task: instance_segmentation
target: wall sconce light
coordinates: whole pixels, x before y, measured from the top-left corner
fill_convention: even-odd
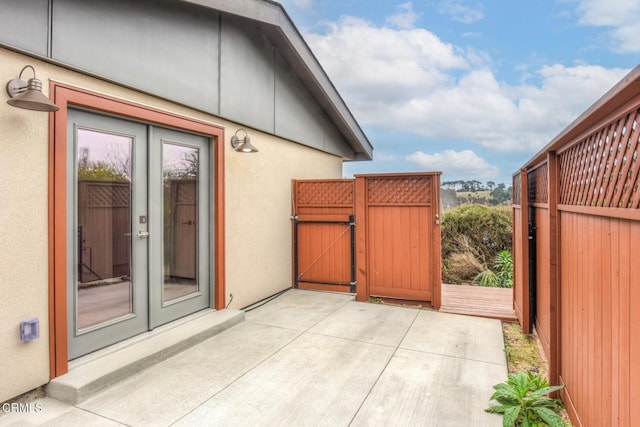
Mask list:
[[[250,139],[246,130],[242,129],[238,129],[235,133],[231,138],[231,144],[235,151],[246,153],[254,153],[260,151],[256,147],[251,144]],[[237,136],[240,131],[244,132],[245,136],[242,140]]]
[[[8,82],[6,88],[7,92],[11,98],[6,102],[10,105],[16,107],[30,110],[51,112],[58,111],[59,107],[56,105],[47,97],[42,92],[42,82],[36,78],[35,69],[30,65],[26,65],[21,71],[18,78]],[[33,72],[34,77],[25,82],[22,78],[22,73],[29,67]]]

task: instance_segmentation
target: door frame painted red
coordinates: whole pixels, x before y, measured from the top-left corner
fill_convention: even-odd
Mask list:
[[[212,181],[214,203],[213,226],[215,231],[213,244],[214,284],[213,295],[216,309],[223,309],[225,305],[225,269],[224,140],[224,128],[206,122],[80,88],[51,80],[50,91],[53,102],[61,109],[57,112],[49,114],[49,136],[48,237],[49,245],[49,333],[50,377],[55,378],[68,372],[67,333],[67,307],[66,234],[67,198],[66,189],[67,167],[67,112],[70,105],[121,117],[204,135],[212,140],[213,161],[215,166]]]

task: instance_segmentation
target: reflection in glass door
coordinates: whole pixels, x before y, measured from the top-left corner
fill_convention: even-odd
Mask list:
[[[138,218],[147,215],[147,127],[141,124],[70,109],[68,113],[68,170],[72,172],[67,181],[67,230],[67,274],[69,278],[67,297],[68,317],[68,352],[71,359],[148,330],[148,277],[147,224],[140,224]]]
[[[77,328],[81,330],[133,313],[133,287],[131,279],[131,197],[131,165],[133,137],[110,134],[86,129],[77,129],[77,219],[78,251]]]
[[[67,181],[67,230],[67,261],[68,353],[70,360],[210,306],[210,244],[211,240],[209,182],[209,140],[205,137],[70,109],[68,115],[68,170],[72,171]]]
[[[163,304],[194,293],[198,291],[198,279],[196,270],[198,253],[197,243],[198,227],[198,219],[197,210],[198,202],[199,152],[197,148],[183,146],[171,143],[163,143],[163,202],[164,206],[163,219],[164,272],[163,283]]]
[[[150,156],[150,209],[162,212],[161,221],[150,220],[151,270],[151,282],[161,284],[161,287],[151,286],[150,290],[151,308],[151,328],[210,306],[209,291],[211,261],[209,257],[211,236],[209,222],[210,215],[209,194],[209,143],[207,138],[162,128],[153,128],[151,133]]]

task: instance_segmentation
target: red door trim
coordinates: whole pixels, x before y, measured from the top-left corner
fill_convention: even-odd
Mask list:
[[[57,82],[51,81],[50,88],[53,100],[61,109],[55,113],[50,113],[49,128],[49,198],[48,202],[49,214],[48,222],[49,230],[49,313],[50,377],[54,378],[68,372],[67,336],[66,271],[66,175],[67,115],[68,107],[73,105],[158,125],[206,135],[213,140],[213,159],[215,167],[213,182],[215,205],[213,221],[215,236],[213,247],[215,271],[214,276],[215,283],[214,296],[216,309],[223,309],[225,304],[225,291],[224,162],[224,128],[195,119],[182,116],[139,104]]]

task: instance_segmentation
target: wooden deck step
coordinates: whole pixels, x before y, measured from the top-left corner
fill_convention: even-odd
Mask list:
[[[508,288],[494,288],[464,285],[456,285],[442,284],[442,301],[440,311],[450,313],[484,317],[498,319],[506,321],[518,321],[513,307],[513,290]]]

